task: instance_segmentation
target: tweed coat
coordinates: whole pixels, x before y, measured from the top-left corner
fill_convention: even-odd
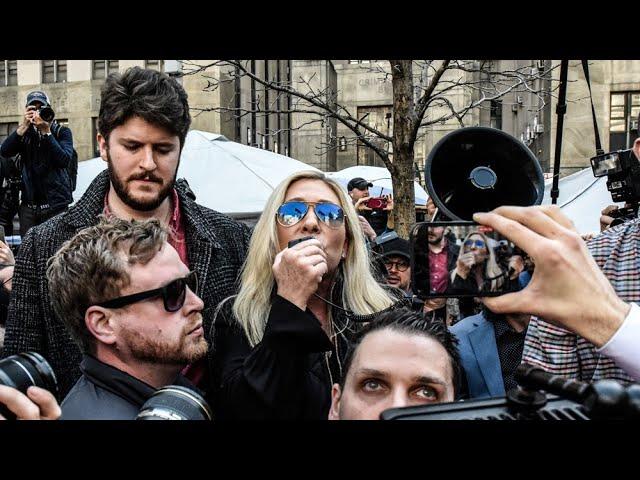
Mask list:
[[[58,398],[62,399],[80,376],[81,352],[60,319],[56,317],[51,305],[46,277],[46,265],[49,258],[60,248],[62,244],[80,230],[97,223],[97,216],[103,212],[104,200],[110,184],[106,169],[96,177],[81,199],[66,211],[40,225],[34,227],[25,235],[16,260],[11,298],[6,329],[3,356],[29,351],[35,351],[43,355],[51,365],[57,377],[59,388]],[[179,179],[176,185],[185,230],[189,267],[198,273],[200,295],[205,305],[203,316],[204,330],[208,336],[216,306],[225,298],[236,293],[238,276],[246,255],[250,234],[248,227],[220,213],[199,205],[188,196],[186,187]]]

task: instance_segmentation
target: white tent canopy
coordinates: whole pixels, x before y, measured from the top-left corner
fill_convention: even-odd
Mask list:
[[[335,172],[327,173],[327,175],[337,181],[346,189],[348,183],[352,178],[361,177],[373,183],[374,187],[370,187],[369,191],[372,196],[388,195],[393,193],[391,177],[390,173],[386,168],[369,166],[354,166]],[[426,205],[428,195],[421,185],[414,181],[415,199],[415,205]]]
[[[307,170],[319,170],[302,162],[269,151],[247,146],[230,141],[222,135],[193,130],[188,133],[181,157],[178,177],[187,179],[200,204],[224,213],[253,213],[262,211],[266,202],[276,185],[292,173]],[[106,168],[107,164],[100,157],[79,163],[77,187],[73,197],[76,201],[82,196],[95,176]]]
[[[587,168],[559,180],[559,195],[557,204],[565,215],[572,220],[577,229],[581,234],[590,233],[596,233],[600,231],[599,220],[601,210],[614,203],[606,186],[606,177],[594,178],[591,168]],[[552,179],[545,181],[545,191],[543,204],[551,204],[551,195]]]

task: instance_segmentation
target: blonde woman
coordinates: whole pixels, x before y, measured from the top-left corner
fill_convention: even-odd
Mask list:
[[[389,308],[396,300],[377,283],[371,272],[368,254],[356,212],[346,194],[339,185],[319,172],[300,172],[284,180],[273,192],[254,230],[243,271],[238,295],[228,299],[220,305],[214,325],[212,352],[212,369],[217,417],[221,419],[281,419],[326,419],[331,403],[331,387],[342,376],[342,362],[348,346],[348,335],[357,325],[346,311],[359,315],[367,315]],[[288,242],[306,237],[313,237],[289,247]]]
[[[497,291],[505,281],[505,273],[496,260],[494,251],[491,247],[488,238],[483,233],[475,231],[467,235],[462,244],[455,268],[451,273],[451,290],[457,293],[467,293],[472,294],[481,291]]]

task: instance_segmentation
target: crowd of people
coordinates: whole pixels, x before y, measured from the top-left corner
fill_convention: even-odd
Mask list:
[[[436,223],[415,238],[424,245],[423,257],[392,229],[393,198],[369,196],[371,184],[361,177],[350,180],[347,190],[320,172],[293,173],[273,190],[254,229],[199,204],[184,182],[176,179],[181,153],[191,121],[186,92],[176,80],[160,72],[136,67],[110,76],[103,86],[98,122],[100,155],[108,165],[75,204],[71,204],[73,147],[69,129],[51,135],[52,126],[38,113],[51,102],[41,91],[29,95],[23,124],[2,144],[1,155],[22,157],[24,235],[16,257],[5,243],[0,245],[0,277],[8,305],[2,358],[28,351],[40,353],[56,372],[58,395],[33,386],[25,393],[0,384],[0,403],[22,419],[134,419],[145,402],[161,387],[178,384],[201,394],[211,406],[216,420],[255,419],[377,419],[385,409],[499,396],[516,386],[514,370],[524,360],[554,372],[580,379],[613,378],[626,382],[640,379],[640,362],[634,348],[640,334],[640,309],[633,302],[640,298],[636,220],[611,229],[585,243],[557,207],[503,207],[473,217],[483,227],[467,231]],[[417,277],[428,279],[429,296],[415,294],[424,287],[411,283]],[[427,205],[429,220],[437,220],[432,203]],[[483,292],[503,292],[499,297],[484,297]]]

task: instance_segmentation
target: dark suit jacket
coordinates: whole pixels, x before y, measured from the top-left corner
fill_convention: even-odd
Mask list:
[[[497,397],[505,395],[504,384],[496,342],[493,324],[480,313],[466,318],[452,326],[450,330],[455,334],[459,341],[458,347],[462,364],[467,380],[469,398]]]
[[[36,351],[43,355],[50,363],[57,375],[61,400],[80,376],[81,353],[62,322],[54,313],[50,302],[46,274],[46,263],[62,244],[80,230],[97,223],[97,216],[103,212],[104,199],[109,187],[109,172],[105,170],[96,177],[81,199],[71,208],[42,224],[32,228],[23,239],[16,261],[3,355],[7,356],[26,351]],[[245,258],[250,234],[249,228],[222,214],[199,205],[187,196],[185,187],[179,180],[176,185],[185,231],[190,269],[197,271],[200,286],[200,295],[206,305],[203,313],[204,331],[208,334],[216,306],[225,298],[236,293],[238,275]]]

